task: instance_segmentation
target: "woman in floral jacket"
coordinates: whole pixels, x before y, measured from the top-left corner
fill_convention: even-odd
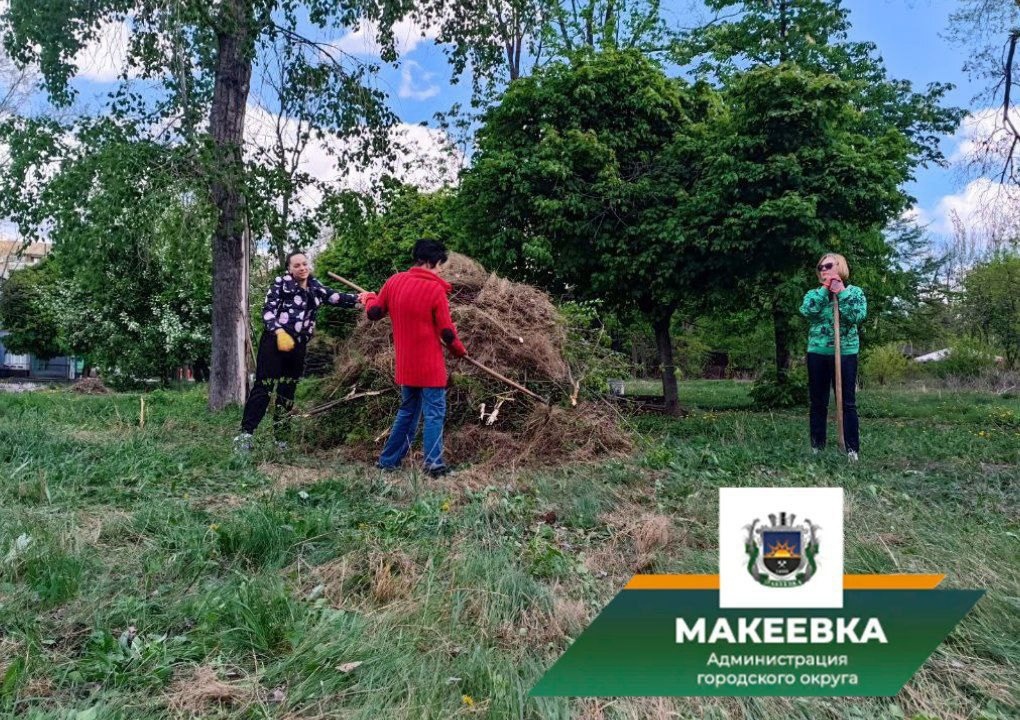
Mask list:
[[[235,449],[245,453],[252,448],[253,434],[265,415],[270,402],[270,392],[276,387],[276,402],[274,414],[278,424],[292,407],[298,380],[302,377],[307,346],[314,333],[317,312],[323,303],[349,308],[361,307],[358,296],[332,290],[312,277],[310,263],[303,252],[292,252],[286,259],[287,274],[277,277],[268,291],[262,314],[265,329],[258,347],[255,383],[245,405],[240,434],[235,439]],[[286,447],[282,441],[277,446]]]
[[[849,272],[847,261],[842,255],[831,253],[823,256],[818,263],[816,269],[820,287],[810,290],[804,297],[800,311],[810,322],[807,358],[810,406],[810,437],[813,450],[818,453],[826,444],[826,422],[830,390],[835,384],[835,339],[832,295],[837,296],[840,313],[841,378],[843,403],[844,439],[849,461],[857,461],[860,447],[858,416],[855,397],[858,363],[859,341],[858,325],[864,321],[867,313],[867,301],[860,287],[848,284]]]

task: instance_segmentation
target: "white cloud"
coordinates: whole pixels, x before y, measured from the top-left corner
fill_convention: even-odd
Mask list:
[[[1005,160],[1013,139],[1012,132],[1005,126],[1002,107],[989,107],[972,112],[965,117],[953,138],[955,145],[949,156],[950,162],[961,164],[978,164],[997,163]],[[1020,110],[1012,108],[1010,114],[1010,121],[1020,129]]]
[[[425,190],[433,190],[454,183],[464,160],[462,153],[451,149],[446,133],[438,129],[403,123],[392,129],[391,140],[396,159],[391,174],[405,182],[416,185]],[[363,168],[337,167],[337,150],[354,143],[328,133],[323,139],[311,138],[301,158],[300,170],[321,181],[360,191],[368,191],[387,170],[380,159]],[[249,104],[245,124],[245,133],[250,155],[255,147],[270,148],[275,145],[277,134],[277,121],[273,115],[260,106]],[[293,118],[284,118],[278,129],[286,146],[293,147],[297,136],[299,126]],[[316,207],[322,200],[320,193],[312,188],[299,202],[308,209]]]
[[[357,28],[349,32],[341,38],[329,44],[332,48],[351,55],[377,57],[381,56],[381,48],[377,41],[378,33],[378,25],[372,21],[361,20]],[[397,53],[401,57],[411,52],[425,40],[434,40],[439,34],[439,28],[435,26],[422,27],[412,20],[406,18],[394,23],[393,30]]]
[[[949,235],[955,234],[958,224],[971,236],[991,241],[1020,236],[1020,187],[999,183],[991,179],[982,177],[971,181],[960,192],[942,197],[937,204],[932,214],[932,232]]]
[[[131,32],[130,26],[126,20],[105,22],[101,27],[97,38],[78,52],[74,59],[74,65],[78,68],[77,77],[103,83],[116,81],[126,66]]]
[[[901,212],[900,220],[911,222],[917,225],[923,226],[927,225],[931,222],[931,218],[929,214],[925,209],[918,205],[915,205]]]
[[[426,71],[416,62],[412,60],[406,60],[401,69],[401,84],[397,94],[401,98],[421,101],[436,96],[440,91],[439,86],[431,82],[436,73]],[[421,82],[424,87],[416,82],[415,73],[421,71]]]

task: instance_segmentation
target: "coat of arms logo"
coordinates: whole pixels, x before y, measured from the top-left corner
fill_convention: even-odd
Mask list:
[[[749,560],[747,570],[757,582],[769,587],[792,587],[804,585],[816,572],[816,557],[819,547],[817,538],[819,527],[806,518],[799,526],[795,524],[796,515],[782,512],[768,515],[770,525],[759,525],[760,518],[742,528],[747,531],[745,547]]]

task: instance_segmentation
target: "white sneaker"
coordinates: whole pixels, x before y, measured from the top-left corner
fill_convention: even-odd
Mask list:
[[[253,449],[253,434],[243,432],[233,438],[234,451],[239,454],[248,454]]]
[[[858,462],[859,460],[858,452],[850,450],[847,454],[849,462],[854,463]]]

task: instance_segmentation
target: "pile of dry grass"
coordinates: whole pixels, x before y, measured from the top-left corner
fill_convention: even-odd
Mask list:
[[[96,395],[103,394],[107,394],[111,392],[105,385],[99,377],[83,377],[72,386],[72,391],[81,394]]]
[[[179,714],[191,717],[206,717],[209,712],[224,708],[233,708],[246,706],[252,701],[254,693],[251,687],[239,682],[225,682],[220,680],[215,669],[207,665],[202,665],[194,669],[193,673],[174,682],[169,691],[167,702],[168,706]]]
[[[460,335],[472,358],[550,399],[554,406],[549,409],[465,362],[450,361],[451,381],[448,394],[446,443],[449,462],[483,464],[503,467],[589,460],[606,455],[625,453],[632,448],[629,435],[620,426],[618,413],[604,402],[577,400],[579,370],[567,361],[568,327],[547,294],[531,286],[510,281],[492,274],[470,258],[453,253],[440,272],[453,287],[450,297],[451,313]],[[380,450],[399,401],[393,379],[395,357],[389,320],[372,323],[362,318],[352,335],[339,349],[335,371],[328,380],[322,406],[329,401],[335,432],[321,433],[322,423],[317,422],[319,440],[329,443],[343,442],[358,457],[373,459]]]

